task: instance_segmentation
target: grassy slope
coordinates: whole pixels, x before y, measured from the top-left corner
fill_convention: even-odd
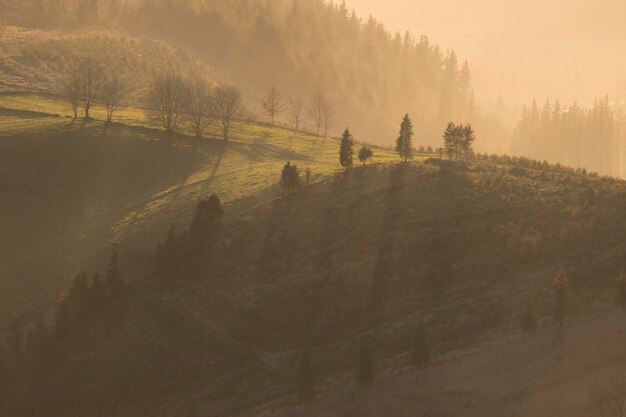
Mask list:
[[[185,228],[195,201],[215,191],[227,205],[245,197],[259,203],[277,195],[276,183],[286,160],[294,161],[301,169],[310,168],[314,182],[338,171],[337,141],[304,135],[294,135],[288,130],[247,123],[236,123],[231,141],[224,143],[211,133],[202,140],[181,134],[168,138],[145,119],[142,111],[134,108],[121,109],[118,116],[124,123],[108,126],[97,120],[86,122],[70,119],[67,105],[55,97],[27,94],[2,94],[0,98],[0,153],[2,176],[0,191],[8,204],[2,207],[3,230],[13,239],[4,241],[2,250],[9,255],[0,272],[0,284],[13,301],[5,304],[0,314],[47,306],[64,287],[73,272],[79,268],[101,268],[104,256],[115,246],[126,252],[148,249],[163,235],[169,224],[174,222]],[[381,163],[396,158],[390,152],[377,149],[375,159]],[[94,118],[102,117],[102,109],[95,109]]]
[[[258,415],[267,409],[280,415],[380,415],[385,409],[393,417],[414,415],[416,408],[432,415],[561,415],[587,405],[582,393],[592,379],[623,368],[622,336],[608,343],[610,335],[621,331],[622,316],[611,311],[612,285],[623,263],[626,246],[623,242],[626,186],[622,181],[585,175],[557,167],[524,166],[484,159],[467,168],[432,161],[423,164],[364,167],[332,177],[288,198],[272,201],[244,217],[232,216],[226,222],[221,248],[210,269],[184,269],[188,284],[174,290],[151,293],[148,281],[139,284],[129,298],[128,317],[120,328],[90,335],[91,341],[79,341],[66,364],[52,372],[56,386],[70,393],[86,385],[93,397],[73,397],[82,415],[151,415],[176,416],[189,414]],[[304,345],[303,322],[311,322],[312,349],[322,401],[302,410],[291,397],[298,354]],[[410,370],[406,354],[414,327],[419,320],[427,323],[434,347],[435,366],[425,371]],[[369,390],[354,390],[353,370],[358,343],[365,335],[372,340],[380,382]],[[551,278],[563,265],[570,272],[569,321],[564,331],[551,325]],[[532,299],[540,325],[539,335],[528,338],[519,335],[518,320],[527,300]],[[84,373],[92,362],[112,364],[109,370],[117,379],[98,379]],[[165,358],[135,368],[126,366],[139,351],[148,357]],[[431,282],[442,262],[452,265],[442,282]],[[444,250],[432,248],[435,237],[448,244]],[[594,312],[601,312],[596,319],[578,321]]]

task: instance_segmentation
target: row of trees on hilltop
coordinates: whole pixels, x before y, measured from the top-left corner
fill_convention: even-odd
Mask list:
[[[212,86],[209,82],[198,76],[183,76],[179,70],[172,68],[154,74],[145,99],[146,111],[149,118],[159,124],[168,133],[174,132],[183,120],[189,124],[197,137],[202,137],[210,124],[214,123],[218,125],[223,139],[228,140],[233,120],[242,113],[242,99],[239,90],[230,86]],[[87,57],[80,60],[71,66],[61,82],[61,92],[70,104],[75,118],[79,117],[79,110],[83,110],[83,116],[87,119],[91,118],[91,110],[98,103],[106,109],[106,121],[112,123],[115,111],[128,99],[130,85],[121,67],[109,63],[106,57],[102,56],[98,58]]]
[[[609,175],[623,175],[622,144],[626,137],[626,125],[622,115],[613,111],[608,98],[597,99],[591,108],[583,108],[576,104],[568,107],[563,107],[557,99],[553,104],[549,100],[540,108],[535,101],[530,105],[523,108],[522,115],[515,129],[513,137],[513,148],[515,153],[542,160],[557,161],[572,166],[583,166],[593,171]]]
[[[231,128],[236,117],[240,116],[242,111],[242,100],[240,91],[233,86],[223,86],[211,87],[207,81],[197,77],[185,77],[175,70],[172,70],[155,75],[148,97],[148,113],[151,118],[158,121],[166,132],[170,133],[175,131],[183,117],[187,119],[197,137],[202,137],[210,124],[216,122],[219,126],[223,140],[229,140]]]
[[[462,158],[468,161],[473,151],[473,144],[475,140],[475,135],[471,124],[459,125],[449,122],[443,134],[443,148],[439,148],[441,158],[444,152],[449,159],[457,159]],[[406,114],[401,122],[400,129],[396,142],[395,150],[398,154],[403,162],[406,162],[413,157],[415,150],[413,143],[413,124],[408,114]],[[341,166],[349,168],[353,165],[354,145],[354,138],[347,127],[341,138],[339,154]],[[368,147],[364,145],[358,152],[358,158],[364,164],[373,157],[373,151]],[[429,147],[429,153],[435,152],[433,148]],[[427,151],[422,147],[420,153],[424,153]]]
[[[427,137],[436,137],[441,126],[449,120],[471,122],[476,113],[469,65],[460,61],[453,50],[443,51],[425,36],[416,38],[409,33],[390,33],[374,18],[361,19],[343,3],[320,0],[276,0],[269,2],[259,2],[220,0],[165,0],[143,1],[89,0],[25,0],[15,3],[8,14],[10,23],[38,26],[55,26],[76,27],[96,24],[150,35],[158,32],[159,38],[171,40],[200,52],[223,73],[229,74],[231,80],[253,97],[266,97],[268,85],[277,85],[286,97],[302,97],[305,107],[309,98],[318,96],[328,103],[333,103],[333,117],[360,128],[365,140],[372,142],[391,133],[395,116],[408,109],[421,116],[414,121],[416,128]]]
[[[293,126],[294,133],[298,133],[307,119],[312,121],[316,130],[317,136],[321,136],[322,130],[324,134],[324,138],[328,136],[333,114],[331,104],[322,93],[313,94],[307,106],[301,96],[285,100],[278,88],[272,86],[267,96],[261,102],[262,107],[272,126],[274,126],[277,118],[286,113],[290,120]]]

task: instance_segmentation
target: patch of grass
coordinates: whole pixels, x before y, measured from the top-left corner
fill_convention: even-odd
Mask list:
[[[8,277],[1,283],[8,294],[15,290],[14,303],[0,310],[0,314],[26,307],[19,295],[29,292],[29,308],[37,308],[53,301],[76,269],[97,265],[110,254],[110,245],[117,245],[121,248],[152,246],[173,222],[181,229],[187,226],[194,206],[199,199],[211,193],[217,193],[226,206],[250,197],[254,203],[238,204],[249,208],[279,196],[277,185],[282,167],[288,161],[297,164],[302,173],[309,167],[312,182],[318,182],[344,169],[339,165],[338,140],[294,133],[288,129],[241,121],[233,127],[231,141],[222,141],[217,128],[208,129],[206,137],[197,140],[183,124],[178,134],[168,136],[146,118],[142,109],[132,107],[120,109],[113,124],[105,124],[103,108],[95,107],[92,120],[72,119],[69,105],[54,95],[22,94],[0,94],[0,160],[8,187],[0,188],[0,198],[11,202],[6,218],[12,218],[19,213],[23,221],[7,224],[9,234],[21,238],[12,246],[10,260],[0,267],[0,274]],[[399,159],[393,152],[375,147],[373,163],[388,163]],[[27,289],[19,276],[31,277]],[[49,259],[55,259],[55,268],[50,268]],[[31,255],[35,249],[38,255],[34,260]]]

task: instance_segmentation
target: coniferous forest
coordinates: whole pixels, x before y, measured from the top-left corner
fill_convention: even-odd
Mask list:
[[[0,417],[312,417],[516,416],[523,417],[625,417],[626,403],[626,170],[626,81],[622,56],[609,56],[614,41],[623,42],[622,2],[589,3],[442,0],[435,2],[349,0],[0,0]]]
[[[387,137],[395,130],[396,116],[410,109],[426,143],[434,145],[442,124],[450,120],[469,122],[476,116],[469,64],[458,57],[453,50],[443,50],[424,36],[416,36],[409,33],[391,33],[373,17],[361,18],[341,4],[320,0],[304,1],[279,0],[271,1],[242,1],[220,0],[195,1],[179,0],[136,1],[86,0],[32,0],[15,2],[4,0],[8,3],[5,13],[14,23],[33,27],[66,28],[94,27],[98,25],[169,40],[181,44],[199,53],[231,83],[235,84],[251,97],[263,97],[273,84],[280,88],[286,100],[302,101],[308,112],[311,102],[318,96],[332,105],[331,125],[333,133],[338,135],[346,125],[358,126],[358,134],[369,142],[392,144]],[[313,121],[309,118],[308,127],[313,130]]]

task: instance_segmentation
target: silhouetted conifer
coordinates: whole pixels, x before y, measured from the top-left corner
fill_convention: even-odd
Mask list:
[[[339,154],[340,158],[340,165],[347,168],[352,167],[353,163],[353,157],[354,149],[353,151],[354,144],[354,140],[348,128],[346,128],[341,138]]]
[[[292,191],[297,189],[301,187],[300,175],[298,169],[296,165],[291,164],[291,162],[287,162],[282,171],[281,176],[281,180],[280,185],[282,189],[288,191]]]
[[[401,124],[399,135],[396,142],[396,150],[403,161],[405,162],[412,157],[413,149],[412,136],[413,138],[413,128],[411,120],[408,114],[406,114]]]
[[[223,209],[220,201],[216,194],[212,194],[208,199],[204,199],[199,202],[196,207],[190,228],[191,238],[197,242],[205,242],[215,230],[216,227],[223,215]]]
[[[412,364],[416,367],[423,367],[427,365],[430,361],[430,344],[425,326],[423,324],[419,324],[416,329],[413,339],[411,354],[411,360]]]
[[[298,396],[301,401],[309,402],[314,400],[316,394],[315,389],[315,380],[309,351],[305,350],[302,354],[300,360],[297,377],[297,382]]]
[[[445,130],[443,135],[444,143],[443,147],[448,158],[448,159],[452,159],[455,153],[456,146],[457,140],[457,136],[458,128],[454,123],[450,122],[447,126]]]

